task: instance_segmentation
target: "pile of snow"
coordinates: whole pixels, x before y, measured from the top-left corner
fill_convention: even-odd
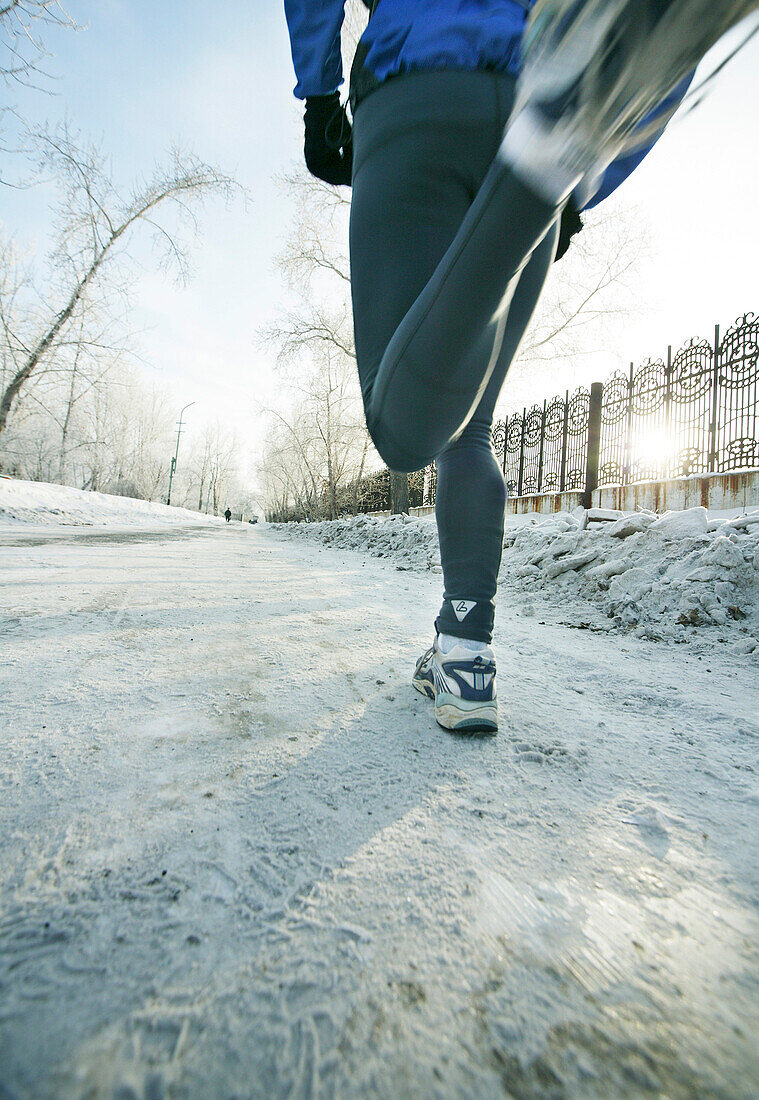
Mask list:
[[[18,523],[48,526],[58,525],[77,526],[115,525],[126,526],[207,524],[216,525],[225,523],[223,519],[180,508],[133,498],[86,491],[60,485],[19,480],[0,477],[0,523]]]
[[[387,518],[376,518],[365,515],[359,515],[334,521],[271,524],[271,528],[288,537],[312,539],[333,547],[367,552],[376,557],[392,558],[399,569],[430,569],[440,572],[440,560],[436,527],[432,518],[421,519],[405,515],[394,515]]]
[[[710,521],[704,507],[658,515],[647,512],[628,514],[596,510],[563,513],[506,533],[500,580],[524,591],[550,593],[552,601],[585,599],[604,611],[618,627],[631,628],[640,636],[656,639],[683,640],[700,627],[716,627],[718,637],[735,640],[737,634],[745,636],[741,646],[750,653],[759,643],[759,510],[731,519]]]
[[[759,509],[732,519],[709,519],[704,507],[660,515],[647,512],[627,513],[581,508],[572,513],[562,513],[542,519],[514,516],[506,531],[499,586],[526,593],[542,593],[554,604],[583,602],[604,613],[615,626],[655,640],[683,641],[709,626],[710,638],[734,641],[746,652],[759,651]],[[331,522],[274,525],[276,530],[290,537],[315,539],[333,547],[357,550],[392,559],[399,568],[441,570],[434,520],[403,516],[381,519],[359,516]]]

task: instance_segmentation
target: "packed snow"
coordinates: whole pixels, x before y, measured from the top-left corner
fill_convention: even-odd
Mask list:
[[[703,507],[657,515],[649,512],[624,513],[598,509],[581,509],[544,518],[508,516],[498,592],[534,596],[584,620],[589,610],[602,613],[608,626],[634,632],[639,637],[677,642],[700,639],[733,643],[746,653],[759,649],[759,509],[740,515],[710,518]],[[331,522],[276,525],[277,532],[288,537],[315,539],[327,545],[361,551],[392,560],[400,569],[425,569],[441,572],[434,520],[400,515],[387,519],[359,516]],[[589,624],[599,629],[598,619]],[[530,602],[523,605],[529,615]]]
[[[754,521],[725,526],[691,514],[668,521],[574,515],[512,522],[504,564],[539,570],[500,585],[495,643],[499,671],[500,729],[496,738],[456,738],[436,726],[431,705],[409,686],[415,659],[429,643],[441,585],[431,522],[359,520],[321,528],[332,544],[282,536],[265,525],[174,523],[157,532],[154,515],[110,518],[92,494],[90,526],[50,523],[43,539],[34,487],[26,502],[34,521],[0,524],[0,726],[3,732],[0,814],[0,1096],[21,1100],[306,1100],[504,1100],[755,1099],[759,1091],[759,691],[755,656],[734,645],[662,646],[623,621],[629,600],[610,586],[645,562],[656,585],[674,593],[672,611],[643,610],[687,636],[742,638],[753,613],[744,588]],[[684,598],[703,589],[747,614],[720,622],[700,600],[697,626],[677,624]],[[635,562],[579,598],[566,583],[618,555]],[[599,609],[612,598],[623,630]]]
[[[81,490],[66,486],[8,478],[0,475],[0,524],[33,524],[45,527],[102,525],[126,527],[139,527],[149,523],[156,526],[193,524],[216,525],[225,523],[223,519],[186,509],[133,498]]]

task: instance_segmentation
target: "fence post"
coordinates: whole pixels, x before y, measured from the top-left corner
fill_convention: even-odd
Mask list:
[[[584,507],[590,508],[592,503],[592,492],[598,487],[601,422],[603,387],[602,383],[592,383],[590,393],[589,419],[588,426],[588,443],[584,492],[582,502]]]
[[[564,492],[566,487],[566,470],[568,446],[569,397],[569,390],[566,390],[565,395],[564,415],[563,419],[562,438],[561,466],[560,471],[560,492]]]
[[[409,514],[409,483],[408,474],[391,470],[390,473],[390,509],[392,514]]]
[[[632,466],[632,429],[633,407],[634,363],[630,363],[627,402],[626,430],[625,449],[625,458],[623,476],[625,485],[629,484]]]
[[[538,477],[537,490],[539,494],[542,488],[545,442],[546,421],[547,399],[544,399],[543,410],[541,421],[541,427],[540,446],[538,464]]]
[[[709,426],[708,472],[716,472],[717,462],[717,422],[719,407],[719,360],[720,330],[719,325],[715,325],[713,369],[712,374],[712,389],[711,420]]]
[[[672,437],[671,397],[672,389],[671,379],[672,375],[672,346],[668,344],[667,355],[667,360],[665,376],[665,434],[668,441],[671,441]],[[672,476],[677,476],[681,471],[677,468],[676,459],[673,455],[667,461],[664,470],[664,476],[668,478]]]
[[[510,418],[507,415],[504,419],[504,442],[503,449],[502,470],[505,479],[507,459],[507,445],[509,421]]]
[[[523,410],[521,425],[521,442],[517,490],[517,498],[522,496],[525,451],[525,436],[526,416],[527,410],[525,406]]]

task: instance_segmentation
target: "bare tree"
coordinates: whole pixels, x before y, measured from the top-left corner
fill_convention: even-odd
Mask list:
[[[326,306],[315,305],[300,316],[293,314],[276,331],[283,368],[289,371],[290,390],[297,395],[297,403],[288,414],[268,410],[290,437],[302,474],[308,481],[309,489],[301,495],[311,501],[322,501],[316,512],[335,519],[340,511],[346,486],[363,474],[370,448],[370,440],[364,423],[363,408],[358,382],[349,316],[345,310],[330,312]]]
[[[10,88],[17,86],[27,88],[31,87],[49,92],[51,88],[50,77],[43,67],[50,54],[45,43],[50,32],[61,28],[80,29],[58,0],[0,0],[0,81]],[[0,106],[0,132],[5,140],[0,150],[6,157],[0,173],[0,186],[17,187],[29,186],[29,180],[22,177],[13,179],[6,175],[9,162],[14,163],[13,154],[27,155],[28,151],[28,126],[13,104],[5,103]],[[12,131],[13,137],[6,136],[6,131]]]
[[[211,439],[207,431],[199,442],[195,441],[191,446],[189,458],[187,464],[187,474],[184,480],[186,484],[183,498],[186,505],[190,507],[195,507],[194,500],[197,495],[197,511],[202,511],[209,478],[212,458],[211,449]]]
[[[35,480],[60,481],[80,487],[157,500],[165,495],[172,438],[172,417],[166,395],[147,381],[144,373],[119,360],[92,359],[83,347],[71,348],[73,364],[70,374],[51,375],[32,383],[23,408],[24,416],[14,417],[4,436],[1,468],[14,476]]]
[[[95,289],[104,290],[104,279],[117,256],[123,257],[135,229],[149,229],[160,252],[160,263],[174,266],[182,278],[187,276],[186,253],[169,218],[173,216],[180,227],[187,222],[195,229],[192,207],[211,193],[228,194],[234,185],[232,179],[193,156],[175,151],[167,168],[157,168],[152,178],[138,185],[129,195],[120,195],[107,175],[102,154],[95,147],[82,148],[64,127],[51,132],[41,132],[37,137],[41,166],[55,175],[62,191],[58,209],[58,244],[51,261],[55,274],[51,291],[56,306],[41,298],[39,314],[31,326],[27,318],[14,317],[8,309],[3,311],[3,333],[16,368],[0,396],[0,435],[5,430],[11,410],[36,372],[53,358],[78,318],[85,302]]]
[[[323,511],[331,520],[338,517],[343,493],[349,481],[360,477],[363,471],[370,442],[363,421],[363,409],[356,389],[353,363],[327,345],[315,355],[316,367],[304,389],[303,412],[299,422],[311,435],[314,450],[323,473],[324,488],[323,499]]]
[[[205,426],[204,431],[190,442],[188,459],[179,481],[178,494],[186,506],[218,514],[221,504],[228,498],[239,496],[238,471],[240,456],[239,444],[235,434],[224,429],[219,421]]]
[[[51,478],[61,483],[67,483],[70,459],[76,458],[76,452],[95,441],[88,439],[84,425],[86,418],[85,408],[93,390],[113,384],[118,387],[124,383],[119,373],[112,379],[112,373],[123,357],[123,339],[112,340],[112,319],[106,316],[100,319],[89,303],[80,312],[66,339],[61,341],[56,354],[47,365],[38,371],[27,387],[23,405],[18,407],[12,421],[13,428],[8,428],[3,436],[0,468],[6,463],[14,434],[17,443],[30,433],[45,439],[58,432],[57,459]],[[0,393],[18,369],[17,365],[5,364],[0,370]],[[8,343],[0,337],[0,352],[8,353]]]
[[[3,236],[0,240],[0,390],[4,391],[18,372],[22,355],[25,350],[24,340],[17,333],[18,319],[28,313],[27,301],[32,291],[31,273],[21,265],[14,244]]]
[[[211,461],[209,475],[209,495],[214,515],[218,515],[225,498],[231,489],[235,473],[238,447],[237,441],[234,435],[223,430],[217,421],[211,430],[212,434]],[[207,497],[207,506],[209,502]]]
[[[277,464],[281,472],[281,479],[274,477],[274,483],[285,490],[287,499],[291,492],[297,506],[309,518],[315,518],[320,514],[322,477],[318,456],[314,454],[313,437],[310,431],[305,430],[305,411],[301,403],[290,411],[289,417],[270,409],[275,422],[267,438],[267,447],[264,458],[264,469],[272,476],[271,468]]]
[[[499,405],[512,411],[531,398],[537,384],[564,389],[586,381],[598,354],[609,355],[617,345],[629,319],[640,312],[646,303],[645,281],[640,274],[650,250],[650,236],[647,224],[639,211],[612,199],[609,203],[585,215],[585,228],[574,240],[566,256],[552,268],[537,308],[506,381]]]
[[[150,500],[164,499],[167,491],[170,460],[170,444],[172,436],[172,413],[168,395],[155,385],[146,387],[143,379],[133,375],[119,390],[113,403],[109,455],[111,462],[108,481],[104,487],[109,491]]]
[[[57,481],[62,484],[66,483],[67,464],[72,450],[85,446],[88,441],[79,438],[75,443],[71,443],[72,430],[76,422],[76,414],[94,388],[109,385],[111,372],[121,360],[121,348],[107,348],[103,342],[98,345],[98,354],[94,354],[93,342],[87,332],[88,318],[83,310],[72,333],[68,366],[63,366],[62,401],[50,403],[49,414],[60,428],[60,442]]]
[[[47,54],[44,34],[52,28],[66,28],[75,29],[77,25],[58,0],[0,0],[0,77],[8,83],[30,84],[41,75],[40,66]]]
[[[371,453],[371,443],[365,427],[357,372],[350,303],[350,276],[345,244],[349,200],[339,191],[299,172],[282,181],[293,196],[297,216],[278,263],[287,283],[298,296],[300,302],[262,335],[277,347],[279,367],[297,398],[297,405],[287,413],[268,411],[277,419],[284,434],[268,441],[288,463],[291,484],[296,466],[304,482],[292,497],[309,518],[324,515],[334,518],[347,505],[347,486],[363,474]],[[284,443],[290,434],[291,454]],[[265,450],[264,466],[270,456]]]
[[[258,472],[267,513],[280,518],[291,516],[300,519],[318,519],[321,515],[321,479],[312,462],[310,441],[304,438],[298,420],[297,427],[285,417],[274,414],[264,441]]]

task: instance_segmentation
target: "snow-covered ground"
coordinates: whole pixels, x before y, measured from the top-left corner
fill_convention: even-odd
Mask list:
[[[65,486],[0,477],[0,526],[22,524],[26,527],[31,524],[45,527],[65,525],[70,526],[144,527],[147,523],[160,527],[192,524],[217,525],[225,523],[223,519],[184,509],[153,502],[95,492],[87,492]]]
[[[603,614],[612,589],[571,594],[534,554],[586,531],[519,528],[504,557],[541,571],[502,585],[495,645],[499,660],[501,729],[495,738],[456,738],[436,727],[430,705],[407,683],[414,659],[428,643],[442,580],[412,543],[414,526],[393,521],[375,533],[402,532],[407,552],[372,555],[244,525],[152,529],[98,536],[71,527],[44,541],[18,523],[0,530],[0,726],[3,732],[0,815],[0,1096],[32,1100],[328,1097],[565,1100],[653,1097],[753,1100],[759,1092],[759,689],[755,656],[737,644],[752,616],[678,626],[689,645],[655,641]],[[749,528],[661,539],[661,565],[730,546],[748,563]],[[604,543],[599,565],[634,550],[638,569],[648,542],[592,525],[567,555]],[[741,564],[729,599],[743,599]],[[678,599],[705,580],[678,581]]]

